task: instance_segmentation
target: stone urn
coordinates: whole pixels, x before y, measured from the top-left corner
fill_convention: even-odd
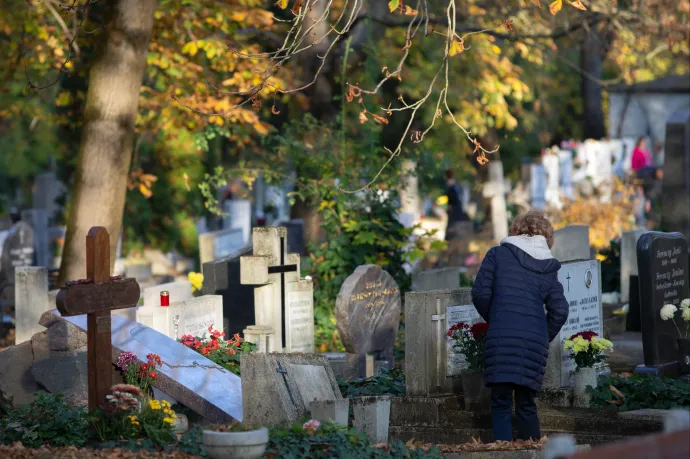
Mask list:
[[[207,455],[212,459],[259,459],[264,455],[269,439],[269,430],[265,427],[255,430],[235,432],[226,432],[213,430],[214,426],[203,430],[202,437],[202,442],[206,450]]]
[[[595,368],[591,367],[586,367],[584,368],[577,368],[577,369],[574,375],[574,387],[573,391],[574,401],[574,406],[588,408],[591,396],[587,391],[587,387],[591,385],[592,389],[597,387],[597,372]]]
[[[678,353],[679,375],[686,377],[690,377],[690,338],[677,338]]]
[[[490,388],[486,387],[484,380],[484,371],[463,371],[460,375],[465,406],[466,410],[479,412],[490,411],[491,407],[491,393]]]
[[[180,413],[176,413],[176,417],[173,424],[173,428],[175,433],[184,434],[189,430],[189,421],[186,415]]]
[[[352,398],[353,412],[354,417],[353,426],[356,430],[365,434],[372,443],[388,443],[391,403],[391,396],[365,396]]]

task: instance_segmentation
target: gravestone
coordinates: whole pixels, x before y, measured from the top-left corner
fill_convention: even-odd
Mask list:
[[[374,354],[375,360],[393,362],[393,348],[400,321],[401,305],[400,290],[392,276],[378,266],[374,265],[364,265],[359,267],[344,282],[337,297],[335,312],[337,329],[343,345],[348,353],[357,354],[360,360],[360,369],[365,369],[363,363],[367,353]]]
[[[636,372],[663,375],[676,375],[678,371],[677,356],[678,356],[676,340],[678,333],[672,320],[661,320],[660,311],[665,304],[679,305],[681,301],[689,297],[688,282],[688,245],[683,235],[679,233],[648,232],[640,237],[637,244],[637,256],[640,286],[642,329],[644,365],[636,367]]]
[[[255,301],[254,305],[255,325],[266,325],[272,327],[276,334],[273,343],[276,349],[268,349],[273,352],[284,350],[292,352],[293,338],[297,339],[294,344],[302,352],[306,351],[304,346],[308,339],[304,334],[309,332],[299,326],[307,322],[310,316],[313,323],[313,284],[311,280],[300,279],[300,258],[298,254],[287,253],[287,230],[283,227],[273,227],[269,228],[253,228],[253,255],[240,257],[240,282],[245,285],[255,285]],[[301,328],[291,335],[289,318],[296,318],[294,325]],[[290,312],[286,309],[292,307],[296,308]],[[313,337],[310,348],[313,353]]]
[[[446,332],[453,324],[461,322],[474,323],[483,321],[472,304],[470,288],[463,289],[416,292],[407,292],[405,298],[405,375],[406,395],[411,396],[426,396],[453,392],[453,386],[459,382],[456,377],[465,367],[462,357],[454,353]]]
[[[561,183],[561,191],[564,197],[564,198],[572,200],[574,196],[573,193],[573,153],[569,150],[561,150],[559,151]]]
[[[44,209],[30,209],[22,212],[22,221],[26,221],[32,228],[34,232],[35,254],[36,264],[39,266],[50,267],[52,262],[52,254],[50,248],[50,243],[48,231],[48,224],[49,220],[48,211]]]
[[[108,367],[117,362],[120,352],[132,352],[141,363],[145,363],[149,353],[159,354],[163,364],[157,369],[157,377],[153,384],[155,388],[213,423],[229,423],[234,420],[242,421],[242,393],[240,377],[209,360],[197,352],[144,325],[130,321],[120,316],[114,315],[111,323],[112,351],[103,361]],[[56,309],[45,313],[40,324],[48,328],[62,319],[87,332],[87,316],[81,315],[63,318]]]
[[[112,371],[110,360],[112,356],[111,333],[111,310],[135,307],[139,299],[140,290],[136,280],[110,276],[110,240],[107,230],[102,227],[91,227],[86,238],[86,279],[67,282],[65,287],[58,292],[55,303],[61,315],[66,317],[86,314],[88,374],[88,385],[89,391],[88,400],[89,410],[93,410],[105,403],[105,397],[112,384]]]
[[[415,161],[407,160],[403,162],[401,170],[399,193],[400,205],[400,213],[407,213],[418,216],[421,208],[421,203],[419,193],[419,186],[417,172],[417,165]],[[467,205],[464,205],[463,209],[467,209]]]
[[[286,285],[288,290],[285,309],[286,341],[285,347],[291,352],[314,353],[315,349],[314,311],[313,284],[311,280],[301,279]]]
[[[562,263],[567,261],[586,260],[591,258],[591,251],[589,241],[589,227],[585,225],[571,225],[553,232],[553,246],[551,250],[553,256]]]
[[[325,357],[306,354],[279,354],[251,353],[241,355],[242,381],[242,403],[244,416],[243,423],[252,426],[260,426],[282,424],[288,424],[299,421],[309,411],[309,403],[313,401],[338,400],[342,398],[336,379]]]
[[[546,182],[545,199],[547,204],[561,208],[560,207],[561,203],[560,198],[560,158],[556,152],[550,152],[543,156],[543,164],[546,175]]]
[[[18,267],[15,272],[15,344],[20,344],[29,340],[36,333],[43,331],[43,327],[38,324],[41,315],[52,308],[49,302],[48,293],[48,270],[44,267]]]
[[[491,205],[491,219],[493,230],[493,237],[495,241],[500,241],[508,236],[508,220],[505,196],[509,188],[505,187],[505,182],[503,170],[503,163],[499,160],[489,161],[488,170],[488,181],[484,185],[483,193],[485,198],[489,198]]]
[[[218,295],[206,295],[181,301],[172,302],[166,307],[159,306],[147,308],[140,308],[137,312],[137,321],[173,339],[178,340],[184,335],[191,335],[195,337],[205,337],[209,335],[208,329],[211,325],[215,330],[223,331],[223,318],[222,297]],[[142,318],[140,314],[145,310],[148,314]]]
[[[425,270],[412,274],[412,291],[425,291],[449,289],[457,289],[460,285],[460,275],[468,271],[467,267],[449,267],[444,268]]]
[[[199,235],[199,247],[200,263],[202,264],[223,258],[243,248],[246,244],[243,230],[240,228],[232,228],[217,231],[204,233]]]
[[[531,164],[530,167],[530,198],[532,207],[539,209],[544,209],[546,206],[546,173],[543,164]]]
[[[251,210],[251,202],[247,200],[232,199],[225,202],[224,205],[224,211],[228,214],[223,223],[223,230],[237,229],[241,230],[242,234],[241,246],[245,246],[250,243],[251,227],[252,223]]]
[[[5,282],[14,283],[15,268],[23,266],[32,266],[34,262],[35,249],[34,248],[34,232],[30,225],[23,221],[19,221],[10,229],[4,242],[2,253],[0,257],[0,281],[4,280]]]
[[[684,235],[686,239],[690,238],[690,177],[687,173],[690,169],[690,111],[686,110],[674,113],[666,124],[664,172],[662,198],[662,227],[668,232],[678,232]]]
[[[180,280],[172,282],[166,283],[143,288],[142,291],[143,303],[144,307],[160,307],[160,291],[167,291],[169,294],[169,299],[170,303],[184,301],[193,298],[192,286],[190,282],[186,280]]]
[[[621,302],[624,304],[629,302],[631,297],[630,290],[631,276],[638,276],[637,259],[637,242],[644,232],[641,228],[635,230],[623,232],[621,240],[620,274]],[[639,319],[639,302],[634,311],[631,304],[628,314],[636,315]]]
[[[220,295],[223,299],[223,306],[224,328],[229,336],[240,333],[250,325],[255,325],[255,313],[254,308],[255,300],[254,287],[249,285],[241,285],[240,280],[240,257],[252,254],[254,248],[250,245],[229,256],[221,259],[206,263],[202,267],[204,278],[202,293],[206,295]]]
[[[568,319],[550,346],[543,386],[546,389],[556,389],[570,386],[570,374],[575,371],[576,366],[568,351],[563,350],[563,342],[574,334],[584,331],[592,331],[603,337],[603,323],[601,293],[601,271],[600,262],[596,260],[589,260],[585,261],[563,263],[558,273],[558,280],[563,285],[565,297],[569,305]]]

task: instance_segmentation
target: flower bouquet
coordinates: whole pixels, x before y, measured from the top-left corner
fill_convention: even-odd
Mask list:
[[[597,388],[597,383],[596,364],[603,361],[606,357],[603,353],[608,350],[612,349],[613,345],[610,341],[600,337],[595,332],[589,331],[584,331],[575,334],[565,340],[563,346],[564,350],[570,351],[570,357],[574,359],[576,364],[574,391],[574,401],[576,406],[589,407],[589,394],[587,394],[587,387]]]
[[[484,371],[484,363],[483,354],[485,337],[488,330],[488,324],[483,322],[477,323],[471,326],[466,323],[462,322],[452,326],[448,331],[447,335],[452,341],[453,349],[464,356],[468,365],[468,370],[473,371]]]
[[[462,372],[460,376],[466,409],[477,411],[484,411],[490,409],[490,392],[484,385],[484,343],[488,328],[488,323],[481,322],[470,325],[466,323],[459,323],[454,325],[448,330],[447,335],[451,340],[453,349],[464,357],[468,365],[467,371]]]
[[[236,375],[240,375],[240,355],[244,353],[248,353],[254,350],[257,346],[252,343],[243,340],[239,334],[235,334],[231,340],[224,340],[224,333],[214,329],[212,324],[208,329],[209,335],[202,337],[195,337],[191,335],[183,335],[179,341],[187,347],[196,351],[215,363],[227,369]]]
[[[119,357],[116,366],[121,370],[125,384],[136,386],[145,394],[149,394],[151,388],[151,384],[157,377],[156,368],[162,365],[160,357],[156,354],[147,354],[147,363],[138,364],[136,356],[132,353],[128,352],[122,352]]]
[[[664,305],[661,309],[660,313],[661,319],[665,321],[670,320],[672,321],[678,333],[677,343],[678,347],[678,354],[679,370],[681,375],[690,375],[690,299],[684,299],[680,304],[679,308],[671,304]],[[685,324],[685,331],[684,334],[676,321],[675,316],[678,311]]]

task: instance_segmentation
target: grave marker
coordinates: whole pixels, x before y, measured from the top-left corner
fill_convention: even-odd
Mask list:
[[[422,292],[407,292],[405,299],[406,336],[405,343],[405,376],[406,392],[408,396],[428,396],[434,394],[452,393],[453,389],[454,379],[465,367],[461,357],[453,352],[446,331],[454,324],[460,322],[476,323],[482,320],[472,304],[470,288]]]
[[[199,235],[199,245],[200,263],[202,264],[216,260],[227,256],[241,249],[245,246],[245,238],[242,228],[231,228],[217,231],[204,233]]]
[[[87,234],[86,243],[86,280],[68,282],[65,288],[60,289],[56,299],[56,305],[62,316],[66,317],[87,314],[87,319],[89,410],[95,409],[104,403],[106,395],[112,384],[111,310],[136,307],[140,294],[140,288],[135,279],[122,279],[118,277],[110,278],[110,245],[108,231],[102,227],[92,227]]]
[[[338,384],[326,358],[322,356],[303,354],[278,354],[252,353],[241,355],[244,422],[248,425],[268,425],[292,423],[298,421],[309,410],[309,403],[313,401],[342,400]]]
[[[621,302],[625,304],[630,300],[630,276],[638,276],[637,255],[637,242],[645,231],[640,228],[635,230],[623,232],[621,239],[620,276],[621,294]],[[639,311],[636,313],[639,315]]]
[[[636,372],[664,375],[676,375],[678,371],[676,338],[678,334],[672,320],[661,320],[660,311],[665,304],[679,305],[682,300],[689,297],[688,282],[688,245],[683,235],[679,233],[648,232],[640,237],[637,244],[637,254],[640,288],[644,366],[637,366]]]
[[[184,335],[200,336],[201,337],[209,335],[208,329],[211,325],[217,330],[222,331],[223,321],[222,297],[218,295],[207,295],[172,303],[167,307],[139,308],[138,315],[145,309],[149,314],[145,321],[139,320],[137,321],[173,339],[178,340]]]
[[[530,164],[530,175],[531,179],[530,184],[530,198],[532,207],[539,209],[544,209],[546,205],[546,173],[543,165],[539,164]]]
[[[690,178],[688,174],[690,167],[690,110],[683,110],[673,114],[666,125],[663,190],[662,226],[670,232],[678,232],[684,235],[686,239],[690,238]]]
[[[570,375],[575,369],[575,363],[568,352],[563,350],[563,342],[574,334],[584,331],[592,331],[603,337],[603,325],[601,295],[601,282],[600,263],[596,260],[588,260],[581,262],[563,263],[558,273],[558,280],[563,285],[565,297],[569,305],[569,314],[566,322],[559,333],[550,346],[546,372],[544,379],[544,387],[550,389],[570,386]]]
[[[15,268],[22,266],[32,266],[34,263],[34,256],[35,252],[34,243],[34,232],[31,226],[27,222],[19,221],[10,229],[4,241],[2,253],[0,257],[0,277],[10,283],[14,283]]]
[[[203,295],[221,295],[223,299],[224,328],[228,336],[240,333],[249,325],[255,325],[255,287],[241,284],[240,280],[241,256],[252,254],[254,248],[250,245],[225,258],[206,263],[202,267],[204,279],[202,290]]]
[[[48,270],[44,267],[18,267],[15,272],[15,344],[20,344],[31,339],[34,334],[43,331],[43,327],[37,324],[42,314],[51,309],[48,296]]]
[[[374,265],[364,265],[359,267],[344,282],[336,300],[336,325],[342,342],[347,352],[358,355],[360,360],[360,369],[364,369],[365,357],[367,353],[374,353],[376,360],[393,362],[393,347],[396,335],[399,327],[401,308],[400,290],[392,276],[378,266]]]
[[[295,344],[299,349],[313,348],[313,343],[309,347],[307,335],[312,328],[307,325],[306,329],[302,327],[309,321],[309,315],[313,323],[313,285],[311,280],[300,279],[299,268],[300,258],[298,254],[287,253],[287,232],[285,227],[271,228],[255,228],[253,232],[254,255],[240,257],[240,282],[245,285],[255,285],[255,325],[270,325],[277,335],[273,343],[276,348],[269,351],[281,351],[284,347],[288,352],[292,352],[292,338],[296,339]],[[289,315],[293,317],[294,323],[301,330],[295,329],[293,335],[288,329],[291,323],[287,321]],[[288,306],[288,297],[291,292],[295,292]],[[295,309],[289,313],[286,309],[292,305]]]
[[[507,214],[505,197],[506,193],[509,189],[506,185],[503,170],[503,165],[500,160],[490,161],[488,168],[488,176],[489,180],[484,185],[484,197],[491,199],[491,220],[493,228],[493,234],[494,240],[499,241],[505,238],[508,234]]]

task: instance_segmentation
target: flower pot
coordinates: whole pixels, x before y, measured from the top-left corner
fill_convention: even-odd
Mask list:
[[[370,396],[368,397],[357,397],[352,399],[354,419],[353,426],[357,431],[365,433],[372,443],[388,443],[391,400],[390,396]]]
[[[210,430],[204,430],[202,434],[202,442],[206,450],[208,456],[212,459],[257,459],[262,457],[266,449],[269,439],[269,433],[267,428],[263,427],[261,429],[245,432],[218,432]]]
[[[679,371],[680,375],[690,375],[690,338],[677,338]]]
[[[577,407],[589,407],[590,396],[587,392],[587,387],[590,386],[596,389],[597,385],[597,372],[595,368],[591,367],[585,368],[578,368],[575,373],[574,378],[574,389],[573,393],[574,397],[574,405]]]
[[[491,393],[489,388],[485,386],[483,371],[468,371],[460,374],[461,384],[462,382],[463,397],[465,404],[465,409],[471,411],[490,411],[491,405]]]

